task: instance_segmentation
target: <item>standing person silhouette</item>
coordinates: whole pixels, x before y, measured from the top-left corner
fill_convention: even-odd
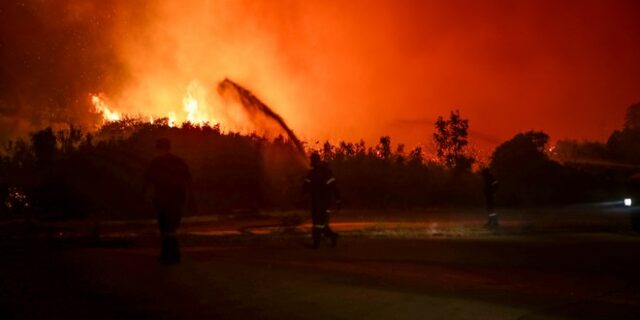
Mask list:
[[[327,237],[331,240],[331,247],[336,247],[338,235],[329,227],[329,208],[334,201],[340,203],[340,195],[333,175],[327,163],[321,161],[319,153],[315,152],[310,155],[311,168],[304,181],[304,191],[311,194],[311,211],[313,226],[312,232],[313,244],[314,249],[318,248],[323,235]]]
[[[180,225],[183,210],[187,201],[192,203],[193,195],[191,184],[191,175],[188,167],[184,161],[171,153],[171,141],[165,138],[157,140],[156,148],[160,154],[152,160],[145,175],[146,187],[152,187],[152,202],[157,214],[158,224],[162,240],[161,245],[161,253],[159,258],[159,262],[165,264],[175,264],[180,262],[181,256],[177,234],[177,230]]]
[[[498,186],[498,182],[491,173],[488,168],[484,168],[481,173],[483,178],[484,192],[486,207],[487,214],[488,218],[487,222],[485,226],[490,229],[494,229],[499,226],[497,213],[494,210],[494,199]]]

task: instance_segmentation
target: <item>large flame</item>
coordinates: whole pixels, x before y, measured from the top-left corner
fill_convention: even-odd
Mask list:
[[[212,115],[211,106],[207,101],[207,92],[204,87],[200,85],[198,81],[194,80],[187,86],[186,93],[182,100],[182,108],[178,107],[171,109],[164,114],[145,113],[141,112],[132,116],[138,117],[142,119],[147,119],[152,125],[155,121],[154,119],[167,118],[167,123],[171,128],[181,123],[188,123],[192,125],[199,126],[218,123]],[[100,114],[103,118],[103,123],[115,122],[123,119],[123,113],[116,110],[107,103],[104,94],[91,94],[91,102],[93,106],[92,113]]]
[[[257,133],[267,137],[286,137],[298,150],[303,160],[305,152],[302,143],[280,115],[255,96],[251,91],[226,77],[223,81],[219,82],[216,91],[218,95],[209,95],[206,89],[194,80],[190,82],[182,99],[182,107],[179,114],[175,109],[167,112],[164,122],[170,127],[175,127],[180,121],[185,126],[204,126],[212,124],[227,132],[231,131],[243,133]],[[108,107],[102,96],[92,95],[92,101],[94,105],[94,111],[101,114],[105,123],[122,120],[120,114]],[[136,118],[140,120],[148,119],[149,123],[153,124],[158,115],[150,114],[143,115],[138,114]],[[207,100],[208,96],[220,104],[214,108]],[[214,109],[224,116],[214,117]],[[226,120],[224,124],[213,121],[224,118]],[[232,126],[232,122],[240,122],[242,126]],[[243,127],[248,130],[237,129]]]
[[[218,82],[229,77],[256,93],[266,105],[277,107],[276,111],[298,127],[303,116],[294,106],[307,106],[300,103],[301,88],[298,84],[298,72],[291,76],[292,71],[285,62],[290,58],[277,44],[277,36],[269,29],[265,29],[253,23],[253,6],[240,2],[221,0],[193,1],[168,1],[161,0],[150,2],[149,8],[145,8],[146,18],[129,22],[138,28],[118,23],[116,29],[123,32],[114,48],[118,60],[126,69],[126,73],[112,73],[108,78],[120,79],[122,74],[128,75],[115,85],[101,88],[108,94],[110,110],[116,112],[122,117],[177,126],[187,123],[194,126],[217,125],[222,132],[252,133],[273,137],[283,133],[277,126],[270,128],[259,122],[246,111],[244,106],[237,100],[227,101],[215,90]],[[103,116],[105,122],[116,121],[104,113],[95,111]],[[128,22],[130,17],[126,16],[123,20]]]
[[[189,85],[187,88],[187,92],[183,99],[183,108],[186,115],[185,122],[188,122],[192,124],[200,125],[210,123],[215,120],[211,117],[210,117],[207,109],[208,105],[206,99],[206,92],[202,86],[200,86],[198,82],[194,80]]]
[[[122,120],[120,113],[112,110],[109,106],[105,100],[104,96],[101,94],[91,94],[91,102],[94,108],[93,112],[97,113],[102,115],[104,122],[110,122]]]

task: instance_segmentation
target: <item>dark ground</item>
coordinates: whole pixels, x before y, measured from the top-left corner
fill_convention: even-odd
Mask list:
[[[527,212],[504,216],[504,229],[496,234],[483,231],[480,222],[466,216],[447,213],[428,215],[405,214],[391,219],[373,215],[366,219],[357,214],[345,214],[335,221],[343,235],[337,249],[323,248],[317,251],[308,248],[309,237],[293,229],[257,228],[283,221],[283,217],[234,220],[193,220],[183,227],[184,262],[176,267],[156,264],[156,239],[151,233],[152,223],[114,224],[103,227],[99,238],[81,236],[73,237],[69,227],[62,233],[43,228],[27,237],[15,227],[4,226],[0,257],[0,319],[226,319],[233,318],[284,319],[638,319],[640,311],[640,237],[628,230],[624,214],[575,215],[540,214],[532,218]],[[264,234],[251,234],[253,230],[273,230]],[[208,230],[214,230],[217,236],[206,236]]]

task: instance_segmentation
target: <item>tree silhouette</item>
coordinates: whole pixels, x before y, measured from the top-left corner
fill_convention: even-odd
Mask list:
[[[612,157],[617,160],[624,162],[636,164],[640,162],[640,103],[629,106],[626,112],[624,128],[621,130],[616,130],[612,133],[607,142],[607,147]]]
[[[411,150],[409,154],[408,161],[410,165],[415,166],[422,165],[424,160],[424,157],[422,147],[418,146],[417,146],[412,150]]]
[[[406,159],[405,150],[405,144],[401,144],[403,143],[399,144],[398,144],[396,149],[395,156],[396,163],[401,165],[405,163]]]
[[[53,132],[53,131],[50,127],[32,134],[31,138],[31,142],[37,165],[42,168],[47,167],[51,165],[55,156],[57,149],[57,141],[56,137]]]
[[[60,145],[60,149],[61,153],[66,154],[73,152],[80,144],[83,139],[83,134],[81,130],[77,127],[71,124],[68,130],[59,130],[57,133],[57,140]]]
[[[572,171],[549,158],[546,152],[549,136],[541,131],[529,131],[524,133],[520,133],[497,147],[491,157],[490,167],[496,178],[500,181],[501,187],[497,195],[504,202],[511,204],[524,204],[535,205],[565,201],[577,193],[577,189],[573,182]]]
[[[30,140],[17,140],[7,146],[0,167],[0,182],[27,190],[34,201],[33,211],[43,215],[78,217],[84,212],[114,217],[140,218],[148,210],[140,186],[141,172],[155,153],[153,146],[158,137],[171,138],[177,153],[184,157],[193,170],[194,188],[198,195],[198,206],[212,212],[256,212],[260,210],[286,210],[301,207],[300,183],[306,169],[306,163],[296,156],[296,149],[283,135],[272,140],[254,134],[222,133],[213,127],[199,126],[170,127],[159,120],[152,124],[127,120],[119,124],[112,124],[93,134],[70,131],[54,133],[50,128],[33,133]],[[441,162],[426,160],[421,146],[410,149],[401,144],[392,145],[390,136],[382,136],[376,145],[368,145],[363,141],[318,144],[317,148],[333,169],[347,205],[356,208],[416,208],[447,205],[477,205],[482,203],[481,176],[460,169],[468,169],[473,159],[469,154],[467,139],[468,122],[456,111],[448,118],[439,118],[435,139],[441,142]],[[498,204],[525,205],[567,202],[603,201],[614,195],[618,177],[594,171],[593,177],[579,173],[590,168],[553,162],[547,155],[546,148],[549,138],[544,132],[531,131],[518,134],[498,147],[493,154],[490,165],[501,185],[496,198]],[[602,152],[602,146],[581,146],[577,151]],[[621,148],[627,155],[634,150]],[[131,134],[124,134],[121,127]]]
[[[505,172],[519,171],[523,166],[538,163],[536,162],[547,160],[548,158],[544,151],[550,137],[546,133],[539,131],[528,131],[528,132],[516,134],[512,139],[503,143],[496,148],[491,158],[491,167],[496,172]]]
[[[556,143],[556,147],[553,151],[553,158],[565,162],[577,162],[585,160],[605,160],[609,156],[607,146],[603,142],[570,140],[564,139],[566,140],[560,140]]]
[[[435,123],[436,131],[433,135],[436,146],[436,154],[441,163],[447,167],[465,170],[469,170],[474,162],[473,158],[468,156],[466,148],[468,144],[468,133],[469,123],[468,119],[463,119],[460,115],[459,109],[450,113],[449,119],[445,119],[440,115]]]
[[[625,129],[639,129],[640,127],[640,103],[635,103],[637,104],[632,105],[627,108],[624,121],[624,125]]]
[[[322,151],[322,156],[325,161],[327,161],[333,159],[335,155],[335,148],[328,140],[323,144]]]
[[[388,136],[382,136],[379,141],[380,141],[378,145],[376,147],[376,152],[378,156],[382,159],[387,160],[391,157],[392,153],[391,148],[391,138]]]

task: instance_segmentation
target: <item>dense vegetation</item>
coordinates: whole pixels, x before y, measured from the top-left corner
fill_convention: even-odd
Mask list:
[[[193,174],[199,214],[207,214],[300,208],[307,204],[301,190],[301,181],[307,169],[306,157],[283,137],[270,140],[254,135],[221,133],[218,127],[184,125],[180,128],[170,127],[163,120],[153,124],[127,119],[103,126],[97,133],[85,133],[74,127],[56,132],[49,128],[32,133],[27,140],[19,139],[7,144],[0,160],[0,196],[3,200],[3,216],[27,213],[50,218],[67,218],[92,216],[115,218],[139,218],[152,216],[143,185],[143,177],[147,164],[155,155],[154,142],[164,136],[172,141],[174,152],[186,160]],[[343,141],[336,144],[326,143],[317,150],[333,169],[344,197],[346,206],[357,208],[390,208],[405,209],[448,206],[483,206],[482,178],[473,168],[475,160],[467,149],[467,131],[469,124],[456,110],[447,118],[438,118],[434,138],[436,153],[434,160],[426,160],[421,146],[408,151],[403,144],[393,146],[390,137],[383,136],[376,145],[368,146],[362,141],[355,143]],[[613,133],[607,143],[560,141],[554,151],[549,149],[549,137],[543,132],[522,132],[497,147],[491,157],[489,167],[500,182],[496,203],[500,206],[521,206],[582,203],[615,200],[623,196],[625,181],[640,162],[635,146],[640,145],[640,126],[632,119],[640,107],[636,105],[629,108],[625,127]]]

